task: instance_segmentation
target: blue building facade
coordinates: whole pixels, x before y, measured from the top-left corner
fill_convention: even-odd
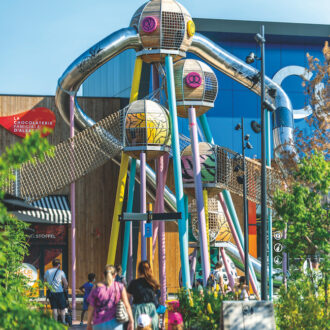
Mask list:
[[[302,109],[308,105],[308,100],[302,85],[303,80],[300,76],[290,74],[292,66],[299,67],[294,69],[302,72],[308,67],[307,54],[323,60],[322,49],[327,38],[330,34],[330,27],[324,25],[260,22],[194,19],[198,31],[214,41],[226,50],[243,60],[251,52],[260,54],[259,47],[254,39],[254,34],[257,33],[261,24],[265,24],[266,40],[266,50],[265,59],[267,76],[273,78],[281,70],[285,78],[280,84],[290,98],[294,109]],[[250,140],[254,148],[247,151],[247,156],[253,158],[260,158],[261,137],[252,131],[250,124],[253,120],[260,122],[260,97],[242,85],[218,71],[214,70],[218,78],[219,88],[218,96],[215,103],[215,107],[207,112],[208,121],[216,144],[241,152],[241,144],[240,133],[233,128],[244,116],[246,133],[250,134]],[[127,53],[119,56],[116,63],[108,63],[92,75],[83,85],[83,96],[100,96],[104,97],[119,96],[128,97],[134,64],[134,52]],[[303,130],[305,135],[310,133],[304,118],[295,119],[295,126]],[[189,136],[187,119],[179,118],[179,128],[182,133]],[[117,68],[118,77],[111,76],[106,73],[115,66],[123,66],[123,70]],[[258,61],[253,64],[259,69],[260,65]],[[190,53],[187,58],[195,58]]]

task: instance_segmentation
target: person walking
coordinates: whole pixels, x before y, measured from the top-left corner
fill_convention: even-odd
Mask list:
[[[95,277],[97,276],[93,273],[89,273],[91,274],[88,274],[88,282],[87,282],[78,289],[84,293],[83,300],[83,310],[81,316],[81,320],[80,325],[82,326],[84,321],[84,317],[85,313],[88,309],[89,303],[88,305],[87,299],[94,285]]]
[[[104,283],[98,283],[92,290],[87,300],[89,304],[88,311],[88,317],[87,330],[93,330],[91,329],[102,330],[109,329],[119,330],[123,330],[123,325],[116,320],[116,307],[120,300],[122,300],[127,312],[129,319],[127,330],[134,330],[134,321],[131,308],[128,299],[126,290],[123,284],[115,281],[116,271],[115,267],[112,265],[106,265],[104,272]]]
[[[54,319],[57,321],[58,319],[58,309],[61,317],[61,322],[65,324],[65,317],[66,299],[64,291],[68,288],[68,283],[64,272],[60,269],[61,263],[59,259],[54,259],[52,262],[53,268],[47,270],[45,274],[44,279],[51,287],[51,289],[47,291],[47,295],[50,302],[51,307]]]
[[[158,315],[156,310],[157,300],[157,292],[161,286],[159,284],[153,276],[151,267],[149,261],[140,261],[138,268],[138,278],[131,281],[127,289],[128,297],[133,296],[133,314],[135,323],[138,324],[138,319],[141,314],[145,314],[149,315],[152,321],[152,330],[158,329],[158,322],[159,324]]]
[[[115,281],[125,284],[124,285],[126,288],[127,286],[126,278],[122,275],[122,266],[118,264],[118,265],[115,266],[116,270],[116,274]]]

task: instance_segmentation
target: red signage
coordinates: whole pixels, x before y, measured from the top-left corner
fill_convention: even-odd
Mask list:
[[[41,130],[44,128],[48,128],[49,132],[41,134],[44,137],[49,135],[54,128],[56,123],[56,117],[53,111],[47,108],[40,107],[17,114],[9,116],[0,117],[0,125],[2,126],[12,133],[18,136],[23,138],[30,132],[36,130]]]

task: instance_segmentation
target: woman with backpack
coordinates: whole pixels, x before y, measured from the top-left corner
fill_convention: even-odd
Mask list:
[[[115,267],[111,265],[106,265],[104,272],[104,277],[105,281],[96,285],[91,292],[87,300],[89,304],[88,311],[88,318],[87,329],[90,330],[95,329],[99,330],[108,329],[123,330],[123,325],[117,321],[116,316],[117,306],[121,299],[127,311],[129,319],[128,330],[134,330],[134,321],[126,290],[123,284],[115,281],[116,271]]]
[[[157,292],[159,291],[160,285],[153,276],[151,267],[149,261],[141,261],[138,267],[138,278],[131,281],[127,289],[128,297],[133,296],[133,310],[134,320],[136,324],[140,315],[145,314],[149,315],[152,321],[152,330],[158,329],[158,315],[156,309],[156,305],[158,305],[157,296]]]

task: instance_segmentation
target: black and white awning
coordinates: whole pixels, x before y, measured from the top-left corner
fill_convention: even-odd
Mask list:
[[[71,214],[70,205],[67,196],[61,195],[51,195],[30,203],[32,205],[40,210],[36,210],[12,212],[18,219],[28,222],[54,224],[60,225],[61,224],[71,224]]]

